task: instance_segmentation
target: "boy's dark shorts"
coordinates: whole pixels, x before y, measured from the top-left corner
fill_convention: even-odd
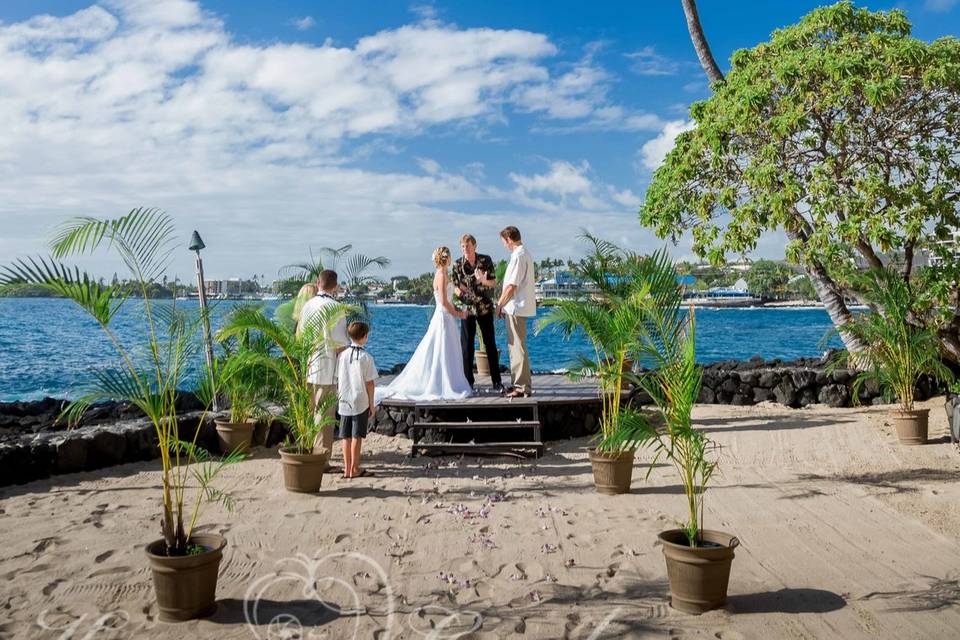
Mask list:
[[[339,430],[339,438],[343,439],[348,438],[363,438],[367,435],[369,416],[369,411],[364,411],[363,413],[351,416],[344,415],[340,417]]]

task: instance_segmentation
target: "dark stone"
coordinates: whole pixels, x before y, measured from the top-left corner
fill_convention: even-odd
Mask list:
[[[716,397],[714,391],[708,387],[702,386],[700,390],[698,398],[696,403],[705,404],[712,404],[716,402]]]
[[[269,431],[269,424],[263,420],[258,420],[255,425],[252,437],[252,446],[264,446],[268,437]]]
[[[760,374],[758,380],[758,385],[765,388],[770,389],[776,386],[780,381],[780,377],[776,372],[767,370]]]
[[[55,467],[56,473],[70,473],[82,471],[86,467],[88,445],[90,441],[86,438],[78,437],[74,434],[60,437],[52,443],[55,450],[56,462]]]
[[[837,384],[830,384],[822,387],[817,396],[819,403],[827,405],[831,407],[842,407],[847,405],[850,396],[848,386]]]
[[[745,385],[751,387],[756,386],[759,381],[759,374],[755,372],[742,372],[738,374],[738,376],[742,386]]]
[[[289,430],[287,426],[282,420],[275,419],[270,421],[267,438],[266,437],[265,447],[274,447],[284,442],[289,434]]]
[[[124,432],[126,456],[129,461],[150,460],[160,456],[155,430],[150,423],[143,426],[128,429]]]
[[[749,395],[747,395],[740,393],[735,394],[731,399],[730,404],[740,406],[752,405],[754,402],[752,392],[752,388]]]
[[[827,383],[830,379],[829,375],[826,371],[822,370],[816,372],[815,384],[818,388],[822,386]]]
[[[738,382],[731,377],[729,377],[722,382],[718,390],[731,395],[737,392],[738,388]]]
[[[864,398],[871,398],[883,395],[882,394],[879,385],[874,379],[868,377],[861,386],[860,396]]]
[[[85,468],[89,470],[115,465],[125,461],[126,445],[126,437],[121,433],[116,431],[116,427],[105,427],[98,430],[92,434],[87,453]]]
[[[390,420],[385,420],[377,424],[377,432],[387,436],[392,436],[396,435],[396,425]]]
[[[816,380],[816,372],[808,369],[800,369],[792,372],[791,377],[794,388],[799,390],[814,384]]]
[[[754,403],[757,403],[774,400],[775,396],[772,390],[765,388],[761,387],[757,387],[753,389],[753,397]]]
[[[786,377],[772,391],[777,402],[783,405],[793,407],[797,407],[797,395],[796,390],[792,383]]]
[[[851,380],[851,374],[849,370],[841,369],[835,369],[831,374],[831,380],[836,383],[843,384],[848,384]]]
[[[798,403],[800,407],[808,406],[817,403],[817,396],[813,389],[809,388],[805,388],[800,391],[798,399]]]
[[[727,391],[721,388],[715,392],[716,402],[720,404],[729,404],[731,401],[734,394],[733,392]]]

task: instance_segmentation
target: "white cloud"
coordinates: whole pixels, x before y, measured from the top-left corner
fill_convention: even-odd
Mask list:
[[[624,55],[631,61],[631,69],[639,75],[646,76],[664,76],[676,74],[679,70],[680,66],[679,62],[656,52],[655,47],[651,46],[646,46],[636,51]]]
[[[315,19],[311,16],[303,16],[305,17],[295,18],[291,21],[293,26],[298,30],[303,31],[309,30],[316,25]]]
[[[429,158],[417,158],[417,162],[421,169],[429,175],[439,175],[441,168],[438,162]]]
[[[208,241],[212,276],[253,267],[265,272],[303,257],[307,248],[351,241],[366,252],[393,256],[397,270],[429,269],[427,246],[465,231],[494,233],[509,221],[534,227],[555,241],[583,224],[585,210],[623,234],[640,234],[629,193],[591,180],[588,164],[555,163],[543,176],[516,176],[515,190],[505,194],[484,183],[488,178],[481,163],[443,169],[434,159],[411,159],[409,172],[383,172],[356,168],[352,163],[377,153],[396,153],[395,141],[440,127],[491,126],[521,111],[545,122],[600,123],[609,128],[653,129],[660,120],[613,105],[605,93],[610,77],[589,58],[560,68],[553,60],[560,51],[545,35],[528,31],[479,28],[462,29],[432,21],[385,30],[349,44],[238,44],[219,19],[189,0],[109,0],[65,17],[41,16],[0,27],[0,121],[5,124],[0,149],[0,256],[12,257],[32,248],[38,251],[54,223],[76,214],[115,215],[140,205],[162,207],[175,215],[182,233],[197,227]],[[466,213],[467,204],[479,201],[489,210],[506,203],[497,213]],[[190,272],[188,255],[178,270]]]
[[[620,190],[611,185],[596,181],[591,176],[591,168],[588,162],[584,160],[577,164],[561,160],[549,162],[548,170],[543,174],[526,175],[515,173],[508,175],[516,187],[509,196],[513,201],[536,210],[557,212],[578,210],[584,213],[601,211],[610,213],[636,209],[640,203],[640,198],[629,189]]]
[[[948,12],[954,8],[957,4],[959,0],[925,0],[924,5],[923,4],[925,10],[933,12]]]
[[[654,170],[662,164],[668,153],[672,150],[676,137],[681,133],[695,127],[694,122],[689,120],[673,120],[665,123],[660,133],[654,138],[643,144],[639,152],[639,159],[643,167],[650,170]]]

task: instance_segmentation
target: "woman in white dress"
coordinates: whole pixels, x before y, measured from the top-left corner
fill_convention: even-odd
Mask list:
[[[448,273],[451,263],[451,253],[447,247],[441,246],[432,253],[436,269],[433,282],[433,288],[436,307],[428,329],[411,358],[400,374],[386,387],[377,389],[377,402],[384,398],[392,398],[417,401],[464,399],[472,394],[472,389],[464,374],[460,333],[457,320],[466,317],[466,313],[455,308],[452,301],[453,289]]]

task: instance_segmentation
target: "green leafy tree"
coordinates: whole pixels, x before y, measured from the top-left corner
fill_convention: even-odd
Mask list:
[[[729,75],[713,83],[714,96],[691,107],[695,128],[680,135],[664,164],[656,173],[640,212],[641,221],[663,238],[691,231],[694,251],[719,265],[727,254],[753,250],[764,231],[783,230],[788,238],[787,259],[803,267],[847,347],[858,351],[865,345],[844,328],[852,319],[843,295],[857,292],[852,277],[859,271],[883,267],[882,253],[899,250],[906,257],[899,275],[908,283],[914,275],[913,256],[958,223],[957,206],[960,190],[960,41],[950,36],[929,43],[910,37],[911,25],[902,11],[872,12],[843,2],[813,11],[795,25],[775,31],[769,42],[734,53]],[[955,280],[938,287],[934,281],[914,289],[927,295],[923,323],[937,330],[942,344],[954,358],[960,357],[960,309],[956,305]],[[936,278],[934,270],[920,278]]]
[[[787,285],[794,272],[788,265],[772,260],[756,260],[745,277],[751,292],[764,298],[784,298],[787,293]]]

